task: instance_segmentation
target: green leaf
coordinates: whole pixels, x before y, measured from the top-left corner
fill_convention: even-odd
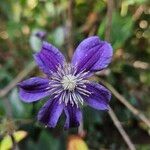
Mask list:
[[[127,39],[132,33],[133,22],[132,17],[128,15],[129,16],[121,17],[119,13],[114,13],[113,16],[112,20],[111,35],[111,42],[114,48],[115,49],[120,48],[122,47],[124,43]],[[106,27],[106,19],[105,19],[100,26],[98,31],[98,35],[103,38],[104,38],[104,35]]]

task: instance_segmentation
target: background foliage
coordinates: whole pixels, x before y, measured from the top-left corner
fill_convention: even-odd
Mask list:
[[[101,112],[85,107],[83,109],[84,113],[84,132],[81,137],[77,136],[78,132],[77,129],[71,129],[68,131],[63,131],[63,125],[64,119],[62,118],[61,122],[56,129],[49,129],[36,122],[36,115],[39,109],[45,100],[31,104],[26,104],[20,101],[16,86],[10,90],[6,96],[0,96],[0,150],[8,149],[5,146],[9,143],[12,148],[11,139],[6,139],[6,135],[11,135],[13,131],[17,131],[19,135],[18,141],[17,148],[23,150],[59,150],[66,149],[69,144],[76,144],[81,146],[78,150],[86,150],[88,148],[92,150],[107,149],[115,150],[122,149],[127,149],[127,146],[113,123],[107,112]],[[33,59],[32,54],[38,51],[42,41],[35,35],[39,31],[44,31],[48,34],[45,39],[61,49],[66,56],[67,54],[67,45],[66,38],[67,30],[66,26],[67,18],[68,0],[1,0],[0,3],[0,87],[1,91],[14,80],[14,79],[24,68],[26,70],[27,66],[30,65]],[[150,55],[149,38],[150,32],[149,25],[150,9],[146,0],[115,0],[113,8],[110,40],[114,50],[113,62],[108,69],[98,74],[102,78],[109,82],[112,86],[128,100],[128,102],[143,112],[146,116],[150,118],[150,97],[149,93],[150,89],[150,69],[149,65]],[[107,5],[106,0],[75,0],[73,10],[73,28],[74,48],[83,39],[89,35],[96,34],[102,39],[105,38],[107,19]],[[127,132],[137,149],[142,150],[150,150],[150,145],[149,128],[135,116],[113,96],[110,104],[115,112],[122,125]],[[36,67],[25,78],[33,76],[43,76]],[[7,144],[3,144],[5,141]]]

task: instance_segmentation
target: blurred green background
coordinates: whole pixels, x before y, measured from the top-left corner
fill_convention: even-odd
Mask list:
[[[18,90],[16,86],[10,86],[23,77],[26,79],[33,76],[44,76],[32,62],[33,60],[32,54],[40,50],[41,40],[36,34],[39,30],[46,32],[45,40],[60,48],[63,53],[67,56],[67,43],[66,41],[67,31],[68,12],[69,0],[0,0],[0,150],[4,150],[11,149],[14,135],[11,139],[6,135],[11,135],[15,132],[19,142],[12,149],[29,150],[63,150],[67,149],[72,150],[121,150],[128,149],[128,147],[109,116],[107,112],[97,111],[87,107],[83,108],[83,133],[80,138],[78,134],[78,129],[71,129],[65,132],[63,129],[64,118],[63,117],[55,129],[47,129],[36,121],[36,115],[39,109],[43,104],[45,100],[31,104],[26,104],[20,101],[18,94]],[[74,48],[85,38],[91,35],[98,35],[103,41],[106,37],[106,33],[110,29],[110,34],[109,38],[114,50],[114,55],[113,60],[109,68],[97,74],[103,79],[108,82],[121,94],[128,100],[128,102],[141,111],[150,119],[150,45],[150,30],[149,26],[150,16],[150,9],[148,0],[114,0],[110,7],[114,10],[108,15],[108,9],[107,0],[74,0],[72,9],[73,17],[73,46]],[[125,130],[138,150],[150,150],[150,131],[144,123],[139,120],[138,116],[133,115],[130,111],[113,96],[110,104]],[[78,148],[67,148],[74,144],[79,145]],[[112,22],[109,18],[112,13]],[[106,27],[109,23],[110,27]],[[19,73],[19,78],[17,78]]]

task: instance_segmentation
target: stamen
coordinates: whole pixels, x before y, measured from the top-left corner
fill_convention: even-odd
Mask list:
[[[78,100],[79,100],[82,105],[83,105],[83,99],[78,93],[76,96]]]
[[[61,82],[63,87],[64,87],[65,90],[73,91],[75,89],[76,85],[76,80],[75,76],[74,76],[70,74],[65,76],[64,76]]]
[[[90,92],[85,89],[78,87],[77,88],[78,90],[88,94],[91,94],[91,92]]]
[[[78,92],[83,95],[88,96],[90,95],[79,90]]]
[[[87,90],[86,89],[86,83],[88,83],[88,80],[85,79],[89,73],[90,72],[85,72],[85,70],[83,70],[79,73],[77,75],[77,67],[70,64],[65,63],[62,67],[62,65],[58,65],[58,67],[57,72],[53,72],[51,77],[51,81],[49,83],[50,87],[46,88],[50,91],[47,92],[51,92],[54,97],[55,98],[59,97],[59,104],[63,103],[67,106],[68,102],[69,103],[73,106],[75,105],[78,107],[79,104],[77,103],[81,103],[83,106],[84,99],[83,101],[82,95],[90,96],[88,95],[92,94]]]

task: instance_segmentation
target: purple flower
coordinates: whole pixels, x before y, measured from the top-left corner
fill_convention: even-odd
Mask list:
[[[45,31],[39,31],[35,34],[39,39],[44,40],[47,34]]]
[[[99,71],[107,67],[111,60],[113,53],[111,45],[105,41],[101,41],[98,36],[92,36],[82,41],[77,48],[73,56],[72,60],[70,64],[66,63],[65,59],[59,50],[52,45],[44,41],[40,52],[34,55],[35,60],[39,66],[39,67],[47,76],[47,78],[35,77],[31,78],[20,83],[19,84],[20,89],[19,94],[21,99],[25,102],[30,103],[38,100],[47,96],[49,96],[49,99],[40,110],[38,114],[38,120],[44,124],[49,127],[55,127],[61,114],[64,110],[66,117],[64,128],[76,127],[79,126],[82,115],[80,108],[80,105],[83,105],[84,102],[88,105],[98,110],[108,110],[108,104],[111,98],[110,92],[103,86],[97,83],[92,82],[86,79],[95,73],[93,72]]]

